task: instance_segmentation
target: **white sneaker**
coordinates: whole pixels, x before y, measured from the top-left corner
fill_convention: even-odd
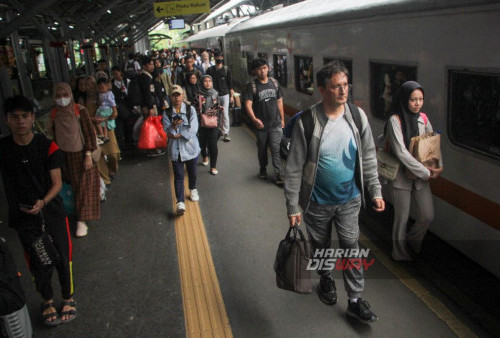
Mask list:
[[[83,237],[87,235],[88,233],[88,227],[85,222],[78,221],[77,223],[76,236],[77,237]]]
[[[197,189],[193,189],[191,190],[190,199],[193,201],[199,201],[199,195]]]
[[[177,205],[177,215],[182,215],[184,214],[186,209],[185,207],[185,203],[183,202],[178,202]]]

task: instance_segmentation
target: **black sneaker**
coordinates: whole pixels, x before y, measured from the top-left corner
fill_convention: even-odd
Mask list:
[[[356,318],[360,321],[366,324],[374,322],[378,320],[378,318],[370,309],[369,303],[361,298],[359,298],[357,302],[348,301],[347,315]]]
[[[276,185],[280,186],[280,187],[284,185],[284,183],[283,179],[282,179],[280,174],[278,174],[277,176],[276,174],[275,183]]]
[[[320,279],[320,283],[318,289],[318,293],[320,300],[324,303],[328,305],[333,305],[337,303],[337,296],[335,283],[333,279],[328,277],[321,277]]]
[[[267,179],[267,172],[265,168],[261,168],[259,174],[259,178],[262,179]]]

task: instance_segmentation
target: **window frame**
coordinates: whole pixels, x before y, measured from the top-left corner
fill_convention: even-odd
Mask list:
[[[295,91],[311,96],[314,94],[315,87],[314,78],[314,59],[313,55],[308,55],[302,54],[296,55],[298,54],[294,55],[294,76],[295,82],[294,80]],[[310,80],[313,90],[310,92],[300,90],[300,80],[298,74],[299,76],[299,66],[300,62],[297,61],[301,58],[309,58],[311,61],[312,67],[312,71],[310,75]]]
[[[446,74],[447,95],[446,100],[446,125],[448,138],[452,144],[460,148],[465,149],[477,154],[480,154],[495,160],[500,161],[500,154],[492,153],[461,142],[462,141],[458,141],[454,132],[452,110],[453,107],[452,102],[454,98],[456,102],[456,97],[454,97],[454,87],[452,86],[453,76],[458,74],[473,75],[496,77],[500,79],[500,69],[480,68],[450,67],[446,67]]]
[[[383,96],[383,89],[376,93],[377,88],[374,88],[375,83],[374,74],[374,66],[383,67],[400,67],[407,68],[406,73],[409,68],[413,68],[412,73],[414,70],[415,75],[413,79],[408,78],[408,74],[406,74],[407,78],[403,81],[418,81],[419,64],[416,62],[403,62],[392,60],[377,60],[369,59],[369,72],[370,80],[369,78],[370,102],[370,109],[373,116],[377,119],[382,121],[386,121],[389,116],[380,115],[378,110],[380,103],[375,100]],[[381,80],[378,85],[383,84],[383,79],[379,79],[376,81]],[[391,93],[393,97],[396,93]]]
[[[283,53],[275,53],[277,54],[272,54],[273,60],[273,65],[276,81],[277,79],[279,83],[283,88],[287,88],[288,86],[288,60],[289,58],[287,54]],[[285,76],[285,83],[280,82],[279,78],[276,76],[277,62],[277,57],[280,56],[287,58],[284,60],[285,64],[284,66]]]

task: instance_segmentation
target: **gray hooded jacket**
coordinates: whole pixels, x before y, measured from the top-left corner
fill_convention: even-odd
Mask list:
[[[285,185],[284,190],[287,206],[287,212],[288,216],[301,214],[301,209],[307,212],[315,182],[322,134],[328,119],[324,111],[322,101],[311,107],[314,125],[314,129],[309,146],[305,137],[303,124],[300,118],[296,121],[292,134],[290,150],[286,166]],[[361,117],[361,132],[356,126],[349,108],[346,103],[344,116],[353,131],[358,151],[355,172],[356,183],[362,195],[362,201],[364,206],[364,185],[366,185],[371,198],[382,198],[381,187],[378,177],[376,151],[372,134],[366,115],[363,110],[359,108]]]

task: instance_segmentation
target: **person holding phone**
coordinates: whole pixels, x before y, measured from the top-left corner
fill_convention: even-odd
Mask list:
[[[196,186],[196,177],[197,179],[196,167],[197,159],[200,153],[200,148],[197,136],[198,128],[198,120],[195,109],[190,105],[186,104],[183,100],[184,92],[180,85],[172,85],[171,96],[172,105],[166,111],[162,118],[163,125],[168,137],[168,153],[171,160],[174,174],[175,192],[177,203],[177,215],[183,215],[186,210],[184,192],[184,164],[188,173],[190,195],[190,199],[194,202],[199,200],[199,195]]]
[[[35,120],[32,103],[26,98],[22,96],[15,96],[6,99],[4,103],[4,109],[7,124],[11,132],[9,136],[0,139],[0,169],[9,208],[9,226],[15,229],[26,253],[27,260],[37,290],[43,298],[42,309],[43,324],[53,326],[71,321],[76,318],[76,304],[73,297],[72,254],[72,247],[69,232],[69,226],[62,200],[58,195],[62,186],[61,169],[64,163],[63,154],[55,142],[51,141],[41,134],[33,134],[32,127]],[[51,283],[53,267],[38,266],[36,259],[31,259],[34,254],[31,249],[33,242],[40,237],[43,231],[43,224],[45,224],[45,230],[51,237],[55,248],[59,254],[59,258],[54,265],[58,273],[62,296],[62,304],[59,314],[54,304],[53,289]]]

